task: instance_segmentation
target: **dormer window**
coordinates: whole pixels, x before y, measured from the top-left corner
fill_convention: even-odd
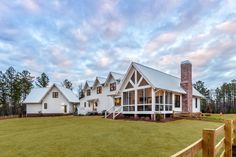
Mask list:
[[[102,92],[102,87],[100,86],[98,87],[97,88],[97,94],[101,94]]]
[[[87,91],[87,96],[90,96],[91,94],[91,90],[89,88]]]
[[[110,83],[110,91],[115,91],[116,89],[116,82],[112,83]]]
[[[52,98],[58,98],[58,92],[52,92]]]

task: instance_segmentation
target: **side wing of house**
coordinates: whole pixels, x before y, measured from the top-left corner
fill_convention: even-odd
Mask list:
[[[42,102],[42,113],[45,114],[62,114],[73,113],[73,106],[65,97],[60,91],[57,87],[53,86],[49,92],[46,95],[43,99]]]

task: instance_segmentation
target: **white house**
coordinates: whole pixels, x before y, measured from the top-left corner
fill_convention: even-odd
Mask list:
[[[53,84],[52,86],[45,88],[33,88],[30,93],[24,101],[23,103],[26,104],[26,108],[27,116],[34,115],[42,114],[43,115],[52,115],[65,114],[69,114],[74,113],[76,108],[79,103],[79,100],[74,93],[70,90],[59,85]]]
[[[100,77],[95,77],[97,78],[93,81],[86,81],[83,89],[85,96],[84,98],[80,99],[80,104],[78,107],[78,113],[81,114],[86,114],[89,112],[94,112],[101,113],[109,109],[114,106],[120,106],[121,104],[121,97],[118,93],[119,86],[121,81],[122,81],[123,75],[118,73],[112,72],[110,72],[106,78]]]
[[[84,88],[85,97],[80,100],[80,105],[78,108],[79,114],[85,114],[88,112],[96,112],[101,113],[105,110],[107,115],[113,115],[113,118],[121,114],[126,115],[131,115],[135,117],[140,116],[147,115],[153,118],[158,114],[168,115],[173,114],[173,111],[180,112],[200,112],[200,98],[203,97],[192,85],[192,64],[188,61],[181,62],[181,77],[179,78],[140,64],[132,62],[125,75],[110,72],[106,79],[104,78],[98,77],[93,81],[86,81]]]

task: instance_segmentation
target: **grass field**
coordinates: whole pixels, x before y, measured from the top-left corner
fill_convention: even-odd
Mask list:
[[[37,157],[90,157],[88,156],[97,157],[123,156],[136,157],[148,156],[162,157],[169,156],[184,148],[188,145],[194,142],[201,137],[202,129],[205,128],[216,128],[222,124],[218,123],[202,121],[180,120],[166,123],[159,123],[136,121],[112,120],[104,119],[100,117],[49,117],[47,118],[30,118],[18,119],[0,120],[0,157],[26,157],[30,156]]]
[[[204,120],[215,121],[222,121],[223,122],[225,120],[232,120],[236,119],[236,114],[221,114],[223,115],[217,114],[211,114],[210,116],[206,116],[203,118]]]

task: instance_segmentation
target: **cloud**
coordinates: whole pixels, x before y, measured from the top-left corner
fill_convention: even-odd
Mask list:
[[[39,11],[40,8],[38,3],[37,2],[39,1],[31,0],[25,0],[23,1],[18,1],[19,3],[20,4],[26,9],[32,12],[36,12]]]
[[[224,33],[236,33],[236,20],[229,20],[231,21],[226,21],[217,25],[216,28],[218,30]]]
[[[152,0],[148,1],[138,0],[116,0],[80,1],[73,1],[69,0],[61,1],[57,0],[49,1],[44,0],[38,1],[31,0],[21,1],[14,1],[4,0],[0,2],[0,42],[0,70],[3,70],[10,66],[14,66],[20,69],[28,69],[37,77],[40,73],[45,72],[49,75],[52,82],[60,82],[66,78],[72,80],[75,84],[81,81],[88,80],[92,80],[97,76],[107,76],[109,71],[116,71],[124,74],[132,60],[174,75],[179,76],[179,65],[181,61],[188,59],[193,63],[193,70],[194,80],[204,80],[209,87],[214,87],[221,82],[227,81],[236,76],[235,71],[235,57],[236,47],[234,43],[236,38],[235,33],[235,5],[234,1],[204,1],[204,4],[200,1],[160,1]]]
[[[175,41],[175,40],[177,37],[177,33],[173,32],[166,32],[168,33],[164,33],[154,38],[147,42],[147,43],[144,48],[146,50],[144,51],[150,52],[157,51],[159,48],[171,43],[171,42]]]

